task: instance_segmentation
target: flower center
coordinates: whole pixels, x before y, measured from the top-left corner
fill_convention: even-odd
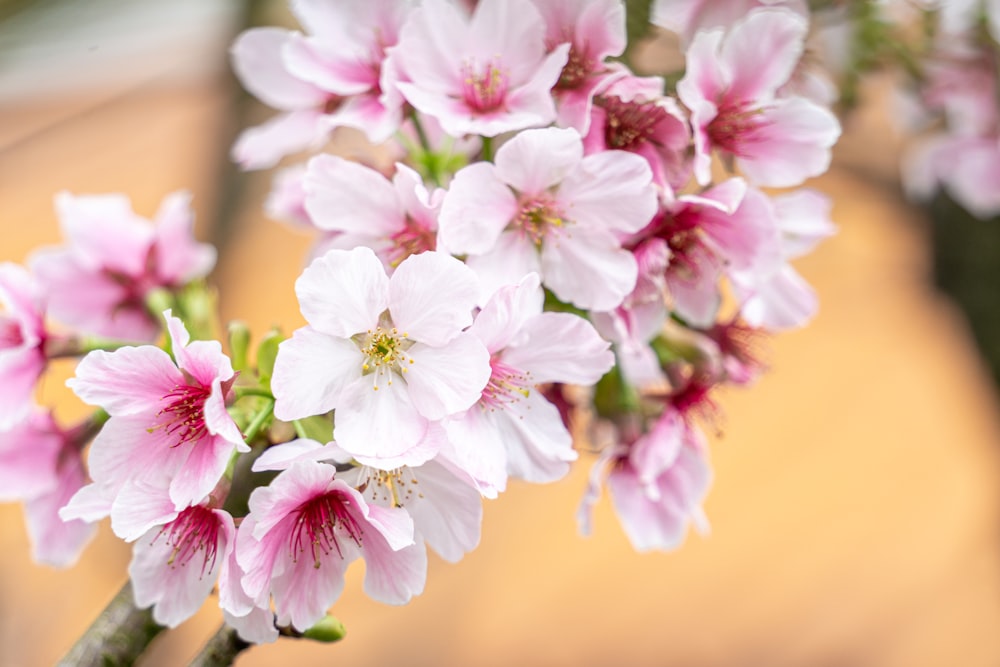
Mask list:
[[[295,522],[289,538],[289,553],[293,562],[298,562],[298,557],[308,549],[316,569],[320,568],[322,556],[327,556],[334,552],[343,559],[343,553],[337,538],[345,536],[360,547],[363,535],[362,528],[348,510],[351,501],[336,493],[328,493],[313,498],[299,506],[295,512]]]
[[[558,90],[572,90],[580,87],[594,69],[594,63],[587,52],[579,50],[574,42],[571,46],[567,62],[563,68],[558,81],[555,87]]]
[[[396,267],[409,256],[436,249],[436,233],[432,230],[407,216],[404,227],[390,236],[392,246],[388,252],[391,266]]]
[[[600,96],[594,99],[596,104],[605,109],[607,116],[605,127],[605,140],[609,149],[633,150],[652,137],[658,124],[670,115],[667,110],[653,102],[640,103],[623,101],[618,96]]]
[[[707,125],[706,131],[713,145],[725,151],[741,157],[746,155],[745,146],[753,141],[755,133],[763,122],[760,116],[761,109],[749,108],[748,103],[739,103],[721,106],[715,118]]]
[[[187,508],[172,522],[164,526],[153,540],[154,544],[162,536],[172,548],[170,556],[166,564],[171,567],[184,566],[201,553],[201,577],[214,569],[218,554],[218,537],[220,526],[219,518],[209,508],[199,505]]]
[[[16,348],[21,346],[24,342],[24,338],[21,326],[14,318],[0,314],[0,350]]]
[[[491,410],[502,409],[509,405],[529,396],[533,384],[530,378],[530,373],[525,372],[504,363],[498,358],[492,358],[490,362],[492,374],[481,395],[480,403]]]
[[[418,487],[418,482],[412,470],[408,467],[403,467],[388,471],[371,468],[366,466],[362,470],[359,478],[361,482],[358,487],[358,491],[373,502],[385,506],[401,507],[415,498],[424,498],[423,494]]]
[[[412,344],[405,332],[400,334],[396,328],[386,329],[379,325],[373,330],[367,330],[361,350],[364,358],[362,367],[363,373],[373,375],[373,388],[378,391],[380,382],[384,380],[386,385],[391,385],[394,375],[405,375],[408,371],[408,367],[414,363],[414,359],[405,352]]]
[[[556,230],[564,228],[569,221],[565,219],[564,215],[554,202],[545,197],[529,199],[521,203],[520,209],[513,223],[514,228],[518,230],[537,246],[541,246],[544,238]]]
[[[210,394],[210,389],[199,385],[178,385],[162,398],[168,404],[157,413],[158,422],[150,431],[162,428],[170,435],[176,436],[177,441],[170,446],[175,447],[185,443],[198,441],[206,437],[209,433],[205,422],[204,405]]]
[[[504,101],[508,86],[508,74],[499,67],[499,58],[495,57],[492,61],[488,62],[481,71],[472,60],[467,61],[462,68],[463,83],[462,88],[463,99],[469,107],[478,112],[489,112],[498,109]]]

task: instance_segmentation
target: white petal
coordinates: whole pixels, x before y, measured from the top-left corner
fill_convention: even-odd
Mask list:
[[[311,263],[296,281],[295,288],[302,312],[308,322],[318,331],[342,338],[346,338],[376,327],[380,315],[388,306],[389,282],[382,264],[370,248],[361,247],[351,250],[331,250]]]

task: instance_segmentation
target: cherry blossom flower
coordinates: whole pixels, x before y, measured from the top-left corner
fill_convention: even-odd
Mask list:
[[[0,429],[8,428],[22,420],[29,414],[36,384],[46,365],[44,344],[47,337],[44,323],[45,301],[40,287],[27,271],[17,264],[0,262]]]
[[[319,229],[331,234],[324,247],[336,247],[348,250],[358,246],[366,246],[374,250],[389,271],[409,256],[437,249],[437,215],[444,192],[439,189],[429,194],[417,172],[398,162],[395,176],[391,182],[374,169],[331,155],[320,155],[310,160],[304,183],[306,211]]]
[[[277,418],[289,421],[336,410],[334,435],[339,445],[366,464],[388,469],[421,463],[432,457],[440,445],[427,433],[430,423],[467,409],[477,400],[490,375],[489,355],[478,339],[462,330],[470,324],[480,285],[472,271],[457,260],[439,252],[427,252],[404,259],[390,278],[371,248],[360,247],[350,251],[332,250],[311,263],[296,282],[296,294],[308,325],[280,344],[272,380]]]
[[[602,481],[605,477],[614,508],[627,536],[637,551],[672,550],[682,543],[689,525],[694,524],[701,532],[708,529],[701,506],[711,480],[711,473],[706,457],[706,446],[700,434],[675,410],[668,408],[657,420],[649,432],[606,449],[592,470],[589,486],[578,513],[581,532],[590,534],[592,509],[599,498]]]
[[[547,51],[551,52],[564,42],[571,45],[567,61],[552,92],[557,108],[557,124],[562,127],[571,127],[586,135],[590,122],[592,101],[595,91],[606,86],[614,79],[625,75],[624,69],[610,67],[604,59],[621,55],[626,47],[625,7],[617,0],[533,0],[535,6],[544,19],[546,28],[545,41]]]
[[[114,501],[127,482],[165,475],[169,480],[169,498],[179,510],[201,502],[219,482],[234,450],[250,451],[224,405],[236,376],[218,341],[192,341],[182,322],[166,311],[165,316],[176,362],[164,351],[154,346],[124,347],[113,352],[93,351],[79,363],[75,377],[66,382],[84,402],[102,407],[112,416],[91,445],[89,464],[93,483],[79,492],[62,514],[65,518],[77,517],[92,521],[111,514]]]
[[[401,31],[398,45],[389,51],[392,64],[399,77],[396,86],[409,103],[419,111],[436,118],[446,132],[456,137],[471,133],[491,137],[505,132],[547,125],[557,118],[551,90],[559,80],[570,51],[570,44],[561,44],[546,55],[545,22],[530,0],[481,0],[469,17],[454,5],[443,0],[427,0],[412,13]]]
[[[575,130],[551,128],[523,131],[499,148],[495,163],[477,163],[461,169],[456,175],[445,198],[439,218],[441,243],[452,252],[468,255],[467,263],[483,280],[484,299],[503,285],[518,283],[528,272],[540,273],[543,283],[560,298],[582,308],[608,310],[617,306],[633,289],[638,271],[633,255],[620,247],[619,235],[634,233],[647,224],[656,211],[656,194],[651,184],[651,172],[645,160],[622,151],[608,151],[584,157],[581,139]]]
[[[85,422],[77,428],[63,430],[55,422],[50,413],[36,410],[23,419],[0,432],[0,501],[23,501],[34,561],[58,567],[71,567],[95,532],[94,527],[80,520],[62,521],[57,512],[86,482],[86,474],[80,452],[92,435],[92,426]]]
[[[685,185],[691,177],[690,132],[687,122],[676,100],[663,94],[664,82],[661,77],[637,77],[620,64],[612,68],[618,74],[605,80],[606,85],[597,91],[591,111],[591,121],[584,139],[585,153],[591,154],[609,150],[621,150],[635,153],[646,159],[653,172],[653,180],[662,187],[676,189]]]
[[[160,322],[147,310],[146,299],[150,292],[159,288],[174,290],[205,276],[215,265],[216,251],[212,246],[195,242],[192,235],[193,219],[188,192],[176,192],[164,199],[153,223],[135,214],[128,199],[122,195],[76,196],[64,192],[57,195],[55,203],[63,233],[69,243],[68,247],[37,250],[29,263],[48,298],[48,313],[56,319],[87,333],[138,341],[152,341],[159,332]]]
[[[752,12],[724,32],[720,29],[697,33],[687,52],[687,70],[676,88],[681,101],[690,109],[695,141],[695,176],[702,186],[710,181],[710,150],[716,149],[733,158],[749,181],[760,186],[785,187],[798,185],[805,179],[825,172],[830,162],[830,149],[840,135],[840,124],[830,111],[805,98],[776,96],[777,91],[790,79],[802,53],[809,22],[799,14],[783,9],[760,9]]]
[[[277,28],[254,28],[243,33],[232,47],[233,67],[243,86],[266,104],[283,112],[263,125],[245,130],[233,148],[234,159],[247,169],[268,168],[288,154],[321,144],[335,127],[347,126],[362,130],[375,144],[387,140],[400,126],[402,99],[391,84],[391,76],[382,69],[386,50],[394,45],[411,6],[409,2],[394,0],[349,0],[333,3],[316,0],[301,0],[292,3],[293,11],[309,35]]]
[[[615,363],[608,345],[585,319],[569,313],[542,312],[538,276],[530,273],[517,285],[506,286],[497,291],[478,315],[469,331],[483,341],[490,354],[491,376],[478,402],[463,415],[444,421],[453,449],[453,461],[473,477],[487,496],[505,489],[507,475],[533,482],[551,482],[564,476],[577,455],[572,446],[572,437],[563,422],[558,409],[544,397],[537,385],[555,382],[588,385],[596,383]]]
[[[243,520],[238,532],[236,558],[245,573],[242,579],[243,589],[250,598],[257,599],[270,593],[273,599],[279,625],[291,625],[302,632],[315,624],[338,598],[343,588],[346,568],[355,558],[364,557],[366,565],[364,587],[369,596],[381,602],[400,605],[422,591],[426,574],[426,552],[422,544],[414,544],[412,520],[405,510],[368,504],[359,492],[335,476],[335,468],[327,464],[304,460],[293,463],[267,486],[255,489],[249,500],[250,512]]]

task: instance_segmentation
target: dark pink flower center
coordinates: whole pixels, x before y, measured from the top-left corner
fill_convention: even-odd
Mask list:
[[[473,62],[467,62],[462,69],[462,93],[465,103],[475,111],[484,113],[496,110],[503,104],[508,87],[508,75],[500,66],[498,59],[494,59],[481,69]]]
[[[518,401],[529,396],[533,386],[529,373],[505,364],[499,358],[493,357],[490,362],[492,373],[490,378],[482,393],[480,401],[482,405],[491,409],[503,408],[510,404]]]
[[[308,550],[311,555],[315,568],[319,568],[323,557],[335,552],[343,559],[343,554],[339,542],[340,537],[346,537],[360,547],[364,531],[349,510],[350,500],[337,493],[331,492],[311,499],[299,506],[295,512],[294,524],[289,539],[290,556],[293,562],[298,562],[298,557]]]
[[[707,126],[706,131],[711,141],[712,145],[736,156],[746,156],[745,146],[753,141],[756,131],[762,126],[761,110],[757,108],[751,108],[748,103],[726,104],[720,107],[716,116]]]
[[[432,230],[407,216],[404,227],[390,236],[390,240],[393,244],[389,252],[389,258],[391,266],[396,267],[409,256],[436,249],[436,233]]]
[[[602,96],[595,99],[595,103],[606,111],[605,140],[608,149],[635,150],[641,144],[651,139],[661,121],[669,117],[667,110],[653,102],[626,102],[615,96]]]
[[[513,222],[513,227],[530,240],[537,246],[541,245],[545,237],[559,230],[564,229],[568,222],[559,206],[549,198],[543,196],[541,197],[527,198],[521,202],[519,211]]]
[[[209,508],[199,505],[187,508],[173,521],[162,528],[152,542],[164,538],[172,549],[166,565],[172,567],[185,566],[198,555],[201,559],[201,577],[214,569],[218,555],[220,523],[218,516]]]
[[[0,350],[20,347],[25,341],[20,323],[11,317],[0,314]]]
[[[205,403],[211,392],[210,388],[199,385],[178,385],[161,399],[167,404],[157,414],[158,421],[152,430],[160,428],[172,436],[176,437],[176,441],[170,446],[175,447],[188,442],[196,442],[209,435],[205,419]]]
[[[586,50],[580,50],[574,42],[571,47],[566,65],[563,68],[555,88],[559,90],[570,90],[579,88],[595,69],[595,63]]]

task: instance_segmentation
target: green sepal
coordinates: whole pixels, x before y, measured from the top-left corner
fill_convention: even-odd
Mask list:
[[[273,372],[279,344],[285,339],[279,329],[272,329],[263,338],[258,346],[256,355],[259,379],[262,385],[269,388]]]
[[[601,417],[613,419],[624,414],[637,412],[640,407],[639,397],[635,389],[624,380],[619,367],[615,366],[599,380],[594,389],[593,403],[596,411]]]
[[[246,372],[249,368],[249,349],[251,337],[250,329],[246,323],[241,321],[232,321],[228,327],[229,349],[233,368],[238,372]]]

